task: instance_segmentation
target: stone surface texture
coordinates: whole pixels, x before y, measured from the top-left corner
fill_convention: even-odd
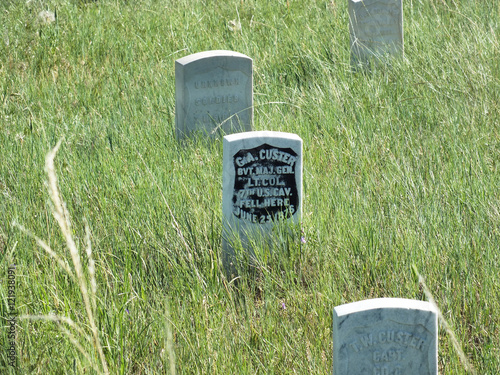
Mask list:
[[[333,317],[333,344],[334,348],[333,365],[333,375],[437,375],[437,354],[438,340],[437,311],[433,305],[428,302],[407,299],[393,298],[380,298],[351,303],[335,307]]]
[[[250,236],[255,239],[261,236],[265,240],[277,222],[288,222],[299,223],[302,209],[302,139],[297,135],[288,133],[268,131],[255,131],[224,136],[223,147],[223,200],[222,204],[223,216],[223,261],[227,271],[229,265],[234,259],[234,243],[240,241],[243,249],[248,249]]]
[[[404,49],[403,30],[403,17],[402,0],[349,0],[348,6],[349,12],[349,22],[351,53],[351,62],[354,64],[368,62],[371,58],[383,59],[387,56],[403,54]]]
[[[176,114],[176,136],[180,139],[184,138],[195,132],[200,132],[209,136],[213,136],[251,130],[253,118],[253,84],[252,59],[238,52],[219,50],[196,53],[177,60],[175,64],[176,96],[175,110]]]

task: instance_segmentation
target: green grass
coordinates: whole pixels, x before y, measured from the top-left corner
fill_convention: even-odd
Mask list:
[[[67,205],[74,238],[83,263],[84,282],[91,286],[85,227],[88,222],[97,289],[94,316],[109,372],[128,374],[171,373],[172,363],[180,374],[332,373],[332,314],[334,306],[377,296],[427,299],[411,268],[415,266],[423,277],[464,352],[478,374],[500,373],[500,107],[500,4],[494,1],[404,1],[405,58],[367,72],[351,72],[346,1],[241,1],[230,3],[207,1],[43,0],[21,1],[8,0],[0,4],[0,298],[0,317],[7,318],[7,267],[16,262],[16,305],[21,316],[55,315],[70,318],[82,331],[54,321],[18,319],[18,368],[20,373],[94,373],[93,366],[103,370],[79,285],[32,238],[11,223],[15,221],[40,238],[73,266],[64,235],[52,214],[44,169],[46,154],[62,139],[55,163],[61,194]],[[222,274],[220,258],[221,236],[222,142],[196,139],[183,146],[174,141],[175,101],[174,60],[189,54],[212,49],[232,49],[254,58],[255,129],[293,132],[304,139],[304,199],[302,228],[306,242],[281,243],[269,260],[233,284]],[[467,373],[446,330],[439,331],[439,363],[441,375]],[[36,22],[38,12],[57,9],[57,22],[48,26]],[[0,352],[0,372],[9,374],[6,348]],[[87,359],[63,330],[70,330],[91,359]],[[230,20],[241,22],[241,30],[231,31]]]

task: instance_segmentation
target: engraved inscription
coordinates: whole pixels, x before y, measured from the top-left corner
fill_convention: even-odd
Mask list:
[[[194,85],[196,89],[214,88],[219,87],[230,86],[239,85],[239,78],[235,77],[231,77],[233,78],[220,79],[216,80],[211,80],[195,81]]]
[[[298,204],[299,200],[295,176],[296,164],[298,158],[296,153],[291,148],[278,148],[265,144],[253,149],[241,150],[234,155],[233,161],[236,173],[233,197],[233,215],[240,219],[253,223],[262,224],[290,217],[298,210]]]
[[[221,96],[209,97],[204,97],[195,99],[195,105],[198,106],[203,105],[203,106],[216,104],[235,103],[239,101],[238,95],[225,95]]]
[[[208,73],[200,74],[188,84],[189,102],[188,116],[191,116],[194,125],[203,127],[207,129],[212,129],[214,125],[224,123],[224,129],[227,130],[233,126],[237,126],[240,122],[245,123],[249,122],[249,111],[244,110],[250,106],[247,96],[246,89],[250,77],[239,71],[229,71],[219,67]]]
[[[381,367],[374,367],[373,370],[373,375],[404,375],[403,368],[399,366],[394,367],[388,366],[383,366]]]
[[[202,115],[198,115],[198,114],[193,116],[195,123],[200,123],[209,124],[214,122],[216,123],[220,123],[224,121],[230,117],[231,113],[228,111],[225,112],[217,114],[209,114],[209,113]]]
[[[373,334],[369,334],[361,337],[350,344],[352,349],[357,352],[374,345],[386,343],[395,343],[405,347],[409,347],[418,350],[422,350],[425,343],[425,340],[419,337],[412,333],[401,331],[392,331],[383,331],[378,333],[378,341],[374,340]]]
[[[373,361],[376,362],[387,362],[400,361],[403,359],[402,356],[403,351],[402,350],[398,350],[388,349],[390,350],[374,351],[373,354]]]
[[[416,356],[415,350],[423,355],[426,347],[426,338],[418,334],[401,330],[383,330],[358,336],[357,338],[350,340],[348,346],[357,359],[359,354],[370,361],[373,370],[372,375],[403,375],[409,358]],[[412,350],[412,356],[408,356],[408,350]]]

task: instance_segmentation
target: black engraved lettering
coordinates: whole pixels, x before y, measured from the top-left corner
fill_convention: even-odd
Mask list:
[[[297,211],[299,200],[295,174],[298,155],[290,148],[277,148],[264,144],[253,149],[241,150],[234,155],[233,160],[236,173],[233,197],[233,206],[241,209],[232,211],[237,218],[252,222],[265,223],[273,220],[289,218]],[[256,221],[253,215],[259,219]]]

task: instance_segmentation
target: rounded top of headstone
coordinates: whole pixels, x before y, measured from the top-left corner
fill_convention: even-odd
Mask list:
[[[301,140],[299,136],[296,134],[284,132],[272,131],[253,131],[249,132],[236,133],[224,136],[224,139],[229,142],[237,141],[242,140],[248,139],[267,138],[285,139],[292,140]]]
[[[176,62],[182,65],[186,65],[191,63],[200,61],[209,58],[219,57],[226,58],[228,57],[245,59],[251,61],[251,58],[241,53],[233,51],[225,50],[213,50],[209,51],[205,51],[197,53],[192,54],[176,60]]]
[[[433,312],[437,313],[436,307],[429,302],[409,299],[397,298],[379,298],[375,299],[370,299],[346,304],[335,307],[334,310],[338,317],[354,313],[378,309],[400,309],[417,310]]]

